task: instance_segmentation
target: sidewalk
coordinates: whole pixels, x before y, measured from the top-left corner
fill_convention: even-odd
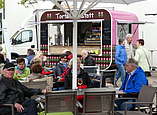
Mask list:
[[[157,71],[153,71],[151,72],[152,76],[148,77],[147,76],[149,84],[155,87],[157,87]]]

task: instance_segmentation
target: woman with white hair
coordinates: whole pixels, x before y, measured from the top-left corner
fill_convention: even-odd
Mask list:
[[[134,56],[134,49],[132,44],[133,36],[132,34],[127,34],[126,37],[126,41],[125,46],[127,54],[128,59],[131,58],[135,57]]]

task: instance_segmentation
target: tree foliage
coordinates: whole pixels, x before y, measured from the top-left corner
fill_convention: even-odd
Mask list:
[[[0,0],[0,9],[3,8],[4,4],[4,0]]]
[[[23,5],[25,5],[26,2],[31,0],[21,0],[19,3]]]

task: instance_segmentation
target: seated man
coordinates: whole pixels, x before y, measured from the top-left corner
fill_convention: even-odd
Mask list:
[[[122,84],[121,88],[119,89],[119,93],[124,93],[124,95],[122,96],[129,97],[137,97],[143,85],[148,85],[148,81],[145,75],[145,72],[141,69],[143,68],[139,67],[137,61],[136,61],[133,59],[129,59],[125,66],[126,70],[126,74],[124,82]],[[124,110],[125,108],[125,104],[126,106],[125,102],[128,101],[135,101],[133,100],[116,100],[115,102],[116,104],[116,108],[114,109],[119,110]],[[127,109],[129,110],[133,108],[134,106],[130,104],[129,104]]]
[[[86,66],[95,66],[96,64],[95,60],[94,59],[89,53],[87,50],[82,50],[81,54],[83,61],[83,65]]]
[[[13,78],[14,72],[15,69],[13,64],[11,63],[6,63],[3,68],[2,75],[0,77],[0,87],[1,85],[0,92],[0,104],[13,104],[15,109],[15,115],[37,115],[37,111],[36,104],[35,100],[29,98],[32,96],[36,94],[39,94],[46,93],[46,89],[42,90],[40,89],[36,89],[28,88],[21,84],[18,80],[14,80]],[[1,106],[0,109],[0,115],[11,115],[11,108],[9,107]]]

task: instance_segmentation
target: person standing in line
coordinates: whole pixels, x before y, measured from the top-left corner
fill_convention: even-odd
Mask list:
[[[127,34],[126,37],[126,41],[125,46],[127,54],[127,58],[130,59],[128,58],[133,58],[134,56],[134,49],[132,43],[133,35],[131,34]]]
[[[147,49],[145,48],[144,47],[144,40],[142,39],[138,39],[136,43],[137,49],[136,49],[134,58],[138,63],[141,68],[145,71],[146,75],[146,76],[150,76],[150,68],[149,55],[147,54],[149,54]]]
[[[123,82],[125,77],[125,68],[124,67],[127,61],[127,55],[125,47],[125,43],[124,39],[119,39],[118,43],[119,41],[119,45],[116,46],[115,61],[117,68],[116,79],[115,84],[117,82],[120,77],[121,77],[121,82]]]
[[[26,55],[27,62],[26,66],[30,67],[31,61],[34,57],[35,56],[35,52],[31,49],[28,49],[27,52],[27,57]]]

